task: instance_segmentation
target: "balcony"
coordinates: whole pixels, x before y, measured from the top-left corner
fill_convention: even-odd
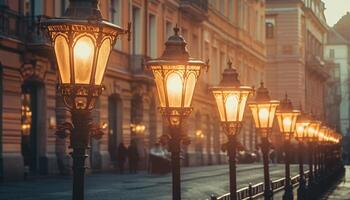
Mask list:
[[[308,56],[307,54],[306,65],[307,69],[310,71],[315,73],[325,80],[329,78],[329,74],[327,69],[325,61],[318,56],[317,56],[310,54]]]
[[[40,21],[49,17],[43,16],[25,16],[18,12],[10,9],[6,7],[0,7],[0,37],[6,39],[10,39],[25,43],[25,44],[29,49],[35,46],[45,46],[49,47],[49,41],[47,37],[43,33],[40,29]]]
[[[208,0],[180,0],[180,10],[185,13],[189,15],[195,20],[197,21],[201,21],[205,20],[208,16]]]

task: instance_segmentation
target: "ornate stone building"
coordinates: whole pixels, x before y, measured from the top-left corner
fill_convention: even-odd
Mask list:
[[[106,74],[103,83],[106,87],[93,114],[95,121],[106,128],[102,140],[92,140],[89,163],[93,170],[107,170],[114,167],[116,147],[122,142],[129,146],[131,140],[137,142],[142,160],[140,166],[146,167],[147,153],[149,149],[167,129],[162,124],[162,119],[157,110],[157,100],[155,86],[149,73],[144,71],[142,64],[145,57],[159,57],[164,49],[164,43],[172,33],[172,28],[177,24],[181,29],[182,34],[188,43],[188,48],[192,57],[210,61],[209,73],[203,73],[197,86],[193,102],[194,110],[189,119],[186,131],[193,143],[184,148],[184,166],[224,163],[227,159],[225,153],[221,152],[221,145],[226,139],[220,130],[216,108],[208,87],[218,83],[228,60],[232,61],[240,73],[241,83],[249,85],[256,85],[264,79],[265,53],[265,0],[225,0],[221,1],[191,0],[100,0],[100,6],[103,16],[112,22],[126,28],[131,21],[132,32],[130,41],[122,37],[117,43],[110,57]],[[71,119],[65,108],[59,94],[56,92],[57,82],[56,64],[49,44],[37,26],[41,18],[53,16],[60,17],[68,4],[68,0],[17,0],[0,1],[0,60],[1,64],[0,79],[0,178],[20,178],[24,175],[67,173],[70,169],[69,142],[55,135],[55,125]],[[245,126],[241,132],[240,140],[247,150],[255,150],[256,138],[251,121],[247,113]],[[143,133],[138,133],[131,128],[134,125],[144,125],[146,129]]]

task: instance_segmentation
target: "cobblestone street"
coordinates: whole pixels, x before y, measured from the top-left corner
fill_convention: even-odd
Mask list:
[[[105,173],[88,175],[86,179],[86,199],[89,200],[152,200],[160,200],[171,199],[171,178],[170,174],[166,175],[150,175],[143,172],[135,175],[121,175],[114,173]],[[0,183],[0,200],[67,200],[71,199],[71,177],[55,177],[17,182]],[[228,192],[228,166],[222,165],[220,166],[194,167],[182,169],[182,199],[201,200],[207,199],[212,193],[223,194]],[[238,165],[238,188],[244,187],[248,183],[257,183],[263,181],[263,170],[261,164],[243,165]],[[284,165],[271,165],[271,173],[272,179],[282,178],[284,175]],[[297,172],[297,166],[292,166],[292,173],[294,176]]]

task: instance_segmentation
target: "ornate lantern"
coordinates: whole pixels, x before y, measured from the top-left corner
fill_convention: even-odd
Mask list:
[[[279,101],[273,100],[270,99],[269,93],[267,89],[264,86],[263,82],[261,82],[261,84],[257,91],[257,95],[256,96],[255,101],[250,102],[249,105],[255,123],[255,127],[260,131],[262,137],[268,137],[268,132],[270,132],[272,127],[277,107],[278,107],[279,103]]]
[[[220,117],[221,122],[226,134],[230,135],[232,134],[234,135],[238,133],[241,127],[242,122],[245,109],[249,95],[252,91],[252,88],[247,86],[241,86],[238,78],[238,74],[235,69],[232,68],[232,63],[228,61],[228,68],[224,70],[222,75],[223,77],[219,85],[211,88],[215,100],[219,111]]]
[[[305,137],[306,137],[308,125],[310,124],[310,120],[308,115],[307,114],[302,112],[299,116],[296,123],[295,133],[295,137],[298,141],[302,142]]]
[[[300,113],[300,111],[296,110],[293,109],[293,106],[291,101],[289,100],[287,94],[284,99],[281,102],[276,113],[276,116],[278,121],[280,132],[283,133],[286,139],[290,140],[295,130],[297,118]]]
[[[178,33],[180,28],[174,27],[174,36],[171,36],[165,44],[166,46],[165,50],[160,58],[148,60],[145,66],[152,71],[157,89],[160,105],[160,110],[163,115],[168,121],[171,126],[179,126],[182,122],[182,120],[188,116],[192,110],[191,106],[193,94],[195,89],[196,83],[203,68],[207,68],[207,64],[199,60],[195,60],[189,57],[189,54],[186,48],[187,43],[185,41]]]
[[[56,56],[60,82],[59,89],[64,99],[66,106],[72,110],[90,110],[95,107],[96,100],[102,91],[102,82],[110,53],[119,35],[125,33],[123,29],[102,19],[98,6],[98,0],[70,0],[70,5],[66,11],[64,17],[49,19],[43,22],[43,26],[50,38]]]

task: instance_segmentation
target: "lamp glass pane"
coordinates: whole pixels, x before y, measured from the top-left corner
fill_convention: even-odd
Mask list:
[[[56,53],[57,62],[61,80],[63,84],[68,83],[70,83],[70,79],[71,75],[69,57],[69,47],[67,43],[67,41],[64,36],[60,35],[56,37],[54,45],[55,55]]]
[[[94,57],[94,50],[95,52],[94,44],[93,40],[91,38],[87,36],[82,36],[84,37],[79,38],[75,44],[73,48],[74,63],[75,83],[82,84],[89,84],[91,76],[92,68]]]
[[[102,81],[103,77],[106,67],[110,52],[111,48],[111,44],[110,39],[109,40],[108,38],[104,40],[100,48],[99,53],[96,69],[95,82],[96,85],[100,85]]]
[[[283,113],[278,113],[276,114],[278,121],[280,132],[285,133],[294,133],[295,129],[296,120],[298,115],[298,113],[294,112],[287,112]]]
[[[256,128],[260,128],[259,124],[258,113],[258,106],[255,104],[250,104],[249,107],[251,111],[255,125]]]
[[[244,91],[240,93],[240,104],[239,102],[240,106],[239,111],[238,115],[239,113],[239,117],[238,121],[242,121],[243,119],[244,113],[248,98],[249,94],[249,92],[245,91]]]
[[[166,105],[165,94],[164,90],[165,91],[163,79],[161,72],[157,70],[153,70],[153,74],[155,78],[155,81],[158,93],[159,101],[160,101],[160,105],[161,107],[165,107]]]
[[[192,99],[194,92],[195,87],[197,79],[195,73],[190,73],[190,74],[187,78],[186,83],[185,94],[185,98],[184,107],[190,107],[191,105]]]
[[[271,128],[273,124],[275,114],[278,104],[276,103],[273,104],[267,103],[263,104],[250,104],[249,106],[252,112],[252,113],[256,128]]]
[[[225,105],[227,121],[231,122],[233,121],[237,121],[239,102],[239,96],[236,94],[229,94],[226,98]]]
[[[295,134],[297,135],[294,135],[298,138],[304,138],[306,133],[307,127],[310,124],[308,123],[302,122],[298,122],[296,123]]]
[[[179,73],[173,71],[169,73],[166,80],[166,84],[168,101],[170,107],[181,107],[182,102],[183,86],[183,80]]]
[[[214,96],[218,109],[220,116],[221,122],[225,122],[226,120],[224,107],[223,94],[221,91],[213,91]]]

